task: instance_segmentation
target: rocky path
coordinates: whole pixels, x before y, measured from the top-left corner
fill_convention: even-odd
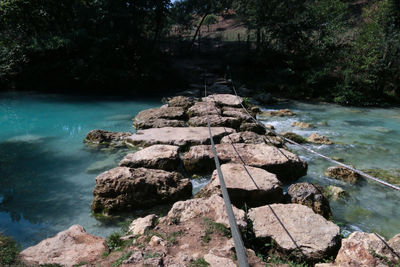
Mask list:
[[[313,264],[338,257],[334,260],[317,266],[390,266],[400,260],[400,236],[396,237],[385,243],[383,238],[372,234],[354,233],[347,239],[341,240],[339,227],[329,220],[331,211],[323,188],[307,183],[292,184],[307,173],[307,163],[286,149],[281,139],[253,122],[240,107],[243,102],[255,117],[261,110],[230,93],[229,83],[216,79],[210,86],[211,95],[205,98],[184,95],[199,95],[200,89],[189,90],[182,95],[166,99],[163,107],[141,111],[133,121],[136,133],[119,133],[96,130],[89,132],[84,141],[88,146],[104,146],[116,149],[133,146],[138,152],[127,154],[118,166],[97,176],[92,209],[95,215],[111,216],[170,203],[172,207],[166,216],[160,217],[154,214],[134,220],[123,237],[116,237],[107,245],[104,239],[87,234],[81,226],[75,226],[23,251],[20,256],[24,263],[35,266],[47,263],[70,266],[236,266],[236,257],[210,145],[210,138],[207,126],[205,101],[208,100],[213,137],[232,203],[237,223],[243,234],[250,266],[265,266],[265,261],[277,257]],[[211,175],[211,181],[193,197],[191,180],[200,175]],[[264,116],[296,116],[289,110],[258,114]],[[328,143],[322,136],[311,140]],[[284,194],[283,185],[290,185],[288,192]],[[296,124],[296,128],[313,126]],[[330,171],[337,176],[346,174]],[[253,179],[248,178],[247,170]]]

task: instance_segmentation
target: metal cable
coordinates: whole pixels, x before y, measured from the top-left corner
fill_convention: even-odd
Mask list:
[[[231,71],[230,73],[229,66],[228,65],[228,69],[233,90],[242,107],[246,112],[252,119],[252,120],[260,125],[265,129],[268,131],[270,131],[276,135],[280,137],[286,141],[301,148],[322,158],[336,164],[346,168],[364,177],[372,180],[386,186],[396,190],[400,191],[400,187],[389,183],[378,178],[372,176],[366,173],[356,169],[350,166],[335,160],[324,155],[312,149],[298,143],[277,133],[277,132],[271,129],[269,129],[262,123],[256,119],[251,115],[243,104],[238,95],[233,81]]]
[[[207,123],[209,131],[211,146],[214,157],[216,167],[218,174],[219,180],[224,201],[226,210],[228,217],[232,235],[234,242],[236,254],[238,261],[240,267],[247,267],[249,266],[242,238],[237,225],[232,206],[226,186],[220,166],[220,165],[214,142],[210,124],[207,99],[205,99],[206,106]],[[207,86],[205,81],[204,90],[205,88],[205,98],[207,97]]]

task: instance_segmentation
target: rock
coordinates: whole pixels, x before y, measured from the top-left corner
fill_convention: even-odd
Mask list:
[[[324,192],[323,188],[318,185],[307,183],[298,183],[290,186],[287,194],[288,202],[298,204],[304,205],[312,209],[316,213],[321,215],[325,218],[328,219],[332,217],[332,213],[330,207],[328,199],[324,196],[323,192]]]
[[[293,122],[291,125],[294,127],[304,128],[305,129],[311,128],[315,127],[310,123],[300,122]]]
[[[285,132],[280,135],[285,136],[283,137],[287,138],[295,142],[300,144],[307,143],[307,140],[303,137],[297,134],[290,132]]]
[[[243,132],[245,131],[249,131],[257,133],[262,135],[266,133],[266,131],[264,127],[257,123],[245,122],[240,125],[239,131]]]
[[[251,174],[252,178],[247,174],[246,170],[242,164],[229,163],[221,165],[221,168],[231,201],[235,206],[242,207],[245,203],[249,206],[253,207],[273,203],[277,203],[281,201],[283,196],[281,183],[277,178],[275,174],[270,173],[262,169],[249,166],[246,166],[248,172]],[[216,169],[212,175],[211,181],[203,188],[200,191],[196,197],[208,197],[214,194],[222,195],[220,188],[219,178]]]
[[[222,266],[227,267],[235,267],[237,266],[231,259],[223,257],[220,257],[210,253],[209,253],[204,256],[205,261],[212,267],[220,267]]]
[[[180,107],[186,110],[194,104],[194,102],[193,98],[191,98],[183,96],[175,96],[177,97],[170,98],[168,101],[168,102],[169,107]]]
[[[210,93],[217,94],[229,94],[233,91],[227,85],[223,84],[217,84],[215,83],[208,87],[207,91]],[[203,90],[204,92],[204,88],[203,86]]]
[[[333,255],[337,252],[340,246],[340,228],[333,223],[314,213],[313,210],[305,206],[297,204],[274,204],[250,209],[248,215],[253,224],[254,233],[257,239],[264,243],[272,239],[278,250],[286,256],[291,256],[305,260],[314,262]]]
[[[83,227],[79,225],[73,225],[68,229],[51,238],[45,239],[36,245],[23,250],[20,254],[20,258],[27,266],[45,264],[58,264],[64,266],[71,267],[82,262],[89,262],[101,257],[104,252],[108,250],[105,240],[99,237],[87,234]]]
[[[400,254],[400,249],[396,250],[390,240],[387,244],[394,250],[395,254],[389,249],[384,238],[372,233],[353,232],[348,238],[342,240],[342,245],[334,262],[324,266],[383,266],[396,266],[400,259],[395,253],[399,254]]]
[[[272,116],[277,116],[281,117],[288,116],[293,116],[297,115],[290,110],[288,109],[282,109],[280,110],[266,111],[261,113],[260,115],[261,117]]]
[[[308,140],[308,142],[319,144],[324,144],[329,145],[334,143],[326,137],[324,136],[322,136],[316,133],[314,133],[310,135],[307,140]]]
[[[209,118],[211,127],[227,127],[235,129],[238,129],[241,121],[237,118],[233,117],[223,117],[219,115],[210,115]],[[188,122],[189,126],[195,126],[193,127],[204,126],[208,126],[207,120],[207,116],[194,116],[196,117],[191,117]]]
[[[135,236],[139,235],[143,235],[145,232],[147,230],[152,228],[157,217],[156,215],[152,214],[149,215],[145,217],[135,219],[129,226],[129,228],[128,232],[133,235]]]
[[[205,97],[202,99],[204,103],[206,100],[209,102],[215,102],[217,106],[222,106],[239,107],[237,108],[241,107],[241,104],[243,104],[243,99],[240,97],[235,96],[237,95],[227,94],[215,94],[207,96],[207,99]]]
[[[216,222],[224,225],[229,228],[230,227],[228,217],[226,213],[225,204],[223,198],[217,195],[213,195],[208,198],[200,198],[183,201],[176,202],[168,213],[166,217],[161,218],[160,223],[166,223],[173,224],[185,222],[195,218],[199,218],[206,217]],[[240,228],[245,228],[247,225],[246,219],[246,215],[244,211],[236,208],[237,207],[232,207],[237,223]]]
[[[255,144],[259,144],[266,143],[266,139],[265,136],[257,134],[253,132],[247,131],[243,131],[245,132],[234,133],[224,137],[221,139],[220,144],[225,143],[229,144],[234,143],[242,143]]]
[[[250,116],[241,109],[237,108],[230,108],[232,109],[224,110],[223,112],[223,116],[230,117],[234,117],[240,120],[241,121],[246,121],[251,122],[252,120]]]
[[[96,185],[93,192],[94,196],[92,204],[92,210],[96,213],[110,214],[115,212],[130,211],[136,208],[145,208],[160,204],[165,204],[184,199],[190,198],[192,194],[192,186],[189,179],[183,179],[182,175],[176,172],[169,172],[162,170],[139,168],[136,169],[124,167],[118,167],[103,173],[96,177]]]
[[[270,124],[266,124],[265,127],[271,130],[275,130],[275,127],[274,126]]]
[[[216,107],[215,102],[211,101],[208,101],[206,107],[206,102],[196,102],[193,106],[188,109],[187,113],[189,117],[204,116],[208,115],[207,114],[207,107],[208,109],[208,114],[211,115],[216,115],[221,114],[221,112],[220,108]]]
[[[329,185],[331,186],[327,186],[324,191],[325,194],[328,199],[335,201],[341,198],[343,198],[347,196],[347,192],[342,188],[337,186]]]
[[[262,104],[271,104],[275,102],[275,101],[270,93],[262,93],[254,95],[254,98]]]
[[[210,139],[208,127],[164,127],[166,128],[151,129],[141,130],[137,131],[137,133],[126,138],[127,145],[140,146],[149,146],[159,144],[175,145],[181,148],[185,148],[189,146],[195,145],[206,144],[210,144]],[[235,132],[235,130],[228,128],[216,127],[212,127],[212,131],[213,137],[215,142],[218,142],[223,136],[228,135]]]
[[[135,153],[131,153],[125,156],[123,160],[119,164],[120,167],[132,167],[130,168],[144,167],[154,169],[160,169],[169,171],[173,170],[177,170],[179,168],[180,160],[178,151],[180,147],[169,145],[154,145],[140,150]]]
[[[118,146],[124,146],[125,144],[125,139],[133,134],[125,132],[114,132],[102,130],[91,130],[86,136],[83,142],[87,144],[103,145]]]
[[[160,245],[165,246],[166,244],[165,242],[161,237],[157,236],[152,236],[149,242],[149,246],[152,247],[157,247],[155,246]]]
[[[231,144],[217,144],[216,148],[219,159],[222,163],[226,163],[230,162],[235,163],[242,163],[236,152],[238,152],[243,159],[246,165],[262,168],[277,175],[279,180],[285,183],[294,181],[307,173],[307,163],[294,154],[286,150],[277,148],[266,144],[246,144],[240,143],[235,145],[236,151]],[[195,146],[190,148],[189,152],[185,155],[183,160],[185,169],[190,173],[205,173],[214,169],[215,169],[213,155],[211,150],[211,146],[205,145]]]
[[[123,264],[137,264],[143,261],[144,258],[142,257],[144,256],[142,251],[137,250],[133,250],[131,255],[127,260],[123,261]]]
[[[335,179],[336,179],[351,183],[357,183],[363,180],[362,176],[355,172],[344,167],[340,166],[332,166],[334,167],[330,167],[324,172],[325,176]]]
[[[144,110],[138,113],[134,120],[134,127],[137,129],[157,128],[168,127],[176,127],[177,125],[181,126],[182,122],[184,124],[183,120],[185,117],[185,109],[181,107],[164,107],[160,108],[156,108]]]

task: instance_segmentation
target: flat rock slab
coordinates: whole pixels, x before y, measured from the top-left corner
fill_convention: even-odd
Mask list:
[[[132,133],[124,132],[114,132],[97,129],[89,132],[86,136],[83,142],[87,144],[100,145],[122,146],[123,146],[127,137],[132,135]]]
[[[96,213],[110,214],[117,212],[129,212],[136,208],[146,208],[161,204],[169,203],[189,198],[192,196],[192,186],[189,179],[184,179],[182,175],[176,172],[168,172],[163,170],[140,168],[117,167],[103,173],[96,177],[96,185],[93,192],[94,196],[92,204],[92,210]]]
[[[238,129],[240,125],[241,121],[240,119],[233,117],[223,117],[219,115],[209,115],[210,126],[213,127],[230,127],[228,128]],[[207,116],[196,116],[191,118],[190,118],[188,122],[189,126],[199,127],[200,126],[206,126],[208,125]]]
[[[245,203],[249,206],[254,207],[274,203],[279,203],[283,197],[281,182],[277,179],[276,175],[259,168],[248,166],[245,167],[241,164],[230,163],[221,165],[221,168],[231,201],[235,206],[242,207]],[[196,197],[207,197],[213,194],[222,195],[217,171],[215,170],[212,175],[211,181],[203,188],[200,191]],[[248,175],[247,171],[250,173],[251,177]]]
[[[154,127],[153,126],[157,120],[159,125],[172,126],[168,124],[168,120],[176,121],[182,121],[185,117],[185,109],[181,107],[164,107],[159,108],[155,108],[144,110],[138,113],[134,120],[134,125],[136,129],[142,129]]]
[[[73,225],[68,229],[51,238],[45,239],[36,245],[23,250],[20,254],[21,260],[28,266],[35,266],[43,264],[58,264],[64,266],[71,267],[83,262],[89,262],[100,258],[103,253],[108,250],[105,240],[99,237],[87,234],[83,227],[79,225]]]
[[[206,102],[196,102],[193,106],[188,109],[187,113],[189,117],[204,116],[208,115],[207,114],[207,108],[208,110],[208,114],[211,115],[216,115],[221,114],[221,109],[216,106],[215,102],[211,101]]]
[[[159,119],[153,119],[155,120],[143,121],[135,121],[134,123],[134,127],[137,129],[145,129],[154,128],[173,127],[185,127],[186,125],[185,121],[181,120],[160,119]]]
[[[194,104],[194,102],[193,98],[191,98],[183,96],[175,96],[177,97],[173,97],[169,99],[168,98],[168,103],[169,107],[181,107],[185,109],[185,110],[187,109]]]
[[[175,145],[183,148],[194,145],[210,144],[210,139],[208,127],[166,127],[164,128],[151,129],[141,130],[137,131],[137,133],[126,138],[126,142],[131,145],[136,146],[149,146],[159,144]],[[230,128],[216,127],[212,127],[212,131],[213,137],[215,142],[218,142],[223,136],[228,135],[236,131]]]
[[[131,153],[125,156],[123,160],[119,164],[120,167],[129,167],[133,168],[144,167],[154,169],[160,169],[169,171],[173,170],[177,170],[179,168],[180,160],[178,151],[180,147],[169,145],[154,145],[138,151],[135,153]]]
[[[338,250],[340,246],[340,229],[338,226],[319,215],[314,213],[313,210],[305,206],[297,204],[273,204],[271,205],[250,209],[248,215],[253,224],[253,227],[256,238],[263,242],[272,239],[282,253],[288,256],[300,257],[305,260],[312,261],[317,261],[335,254]]]
[[[266,144],[240,144],[234,144],[235,150],[231,144],[217,144],[216,148],[219,160],[223,163],[242,163],[236,152],[236,150],[247,165],[264,169],[272,173],[276,174],[279,180],[284,183],[292,182],[307,174],[307,163],[294,154],[286,150],[277,148]],[[186,155],[185,155],[183,160],[185,169],[190,173],[204,173],[212,171],[215,167],[211,146],[208,145],[192,146]]]
[[[257,144],[265,144],[266,142],[266,137],[253,132],[247,131],[244,132],[234,133],[224,137],[221,140],[221,144],[224,143],[230,144],[233,143],[238,143]]]
[[[213,94],[202,98],[203,102],[207,101],[209,102],[213,101],[215,102],[217,106],[223,106],[240,107],[243,102],[243,99],[240,97],[235,96],[237,95],[227,94]]]
[[[188,221],[195,218],[199,218],[206,217],[216,222],[224,225],[229,228],[230,227],[228,217],[226,211],[225,204],[223,198],[217,195],[213,195],[208,198],[200,198],[183,201],[176,202],[168,213],[165,217],[161,218],[160,223],[169,223],[173,224],[179,222],[183,222]],[[239,227],[244,228],[247,226],[246,215],[244,211],[232,206],[235,218]]]

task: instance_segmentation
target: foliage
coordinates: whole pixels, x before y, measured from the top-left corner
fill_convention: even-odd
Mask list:
[[[193,262],[189,264],[189,267],[206,267],[211,265],[207,262],[207,260],[206,262],[204,258],[199,258],[193,261]]]
[[[19,264],[17,259],[20,249],[16,242],[10,238],[2,235],[0,234],[0,266],[15,266]]]
[[[129,259],[129,258],[133,253],[133,251],[128,251],[130,252],[127,252],[123,254],[122,255],[116,262],[112,264],[112,267],[116,267],[121,265],[123,262],[124,261],[128,259]]]
[[[231,237],[231,233],[229,229],[224,225],[220,223],[218,223],[206,217],[202,219],[205,227],[205,234],[202,238],[202,240],[204,243],[208,243],[211,239],[211,234],[215,233],[216,232],[223,235],[227,237]]]
[[[127,241],[121,239],[122,235],[119,231],[113,233],[105,239],[108,247],[111,251],[119,250],[122,249],[128,245],[129,240],[125,240]]]

